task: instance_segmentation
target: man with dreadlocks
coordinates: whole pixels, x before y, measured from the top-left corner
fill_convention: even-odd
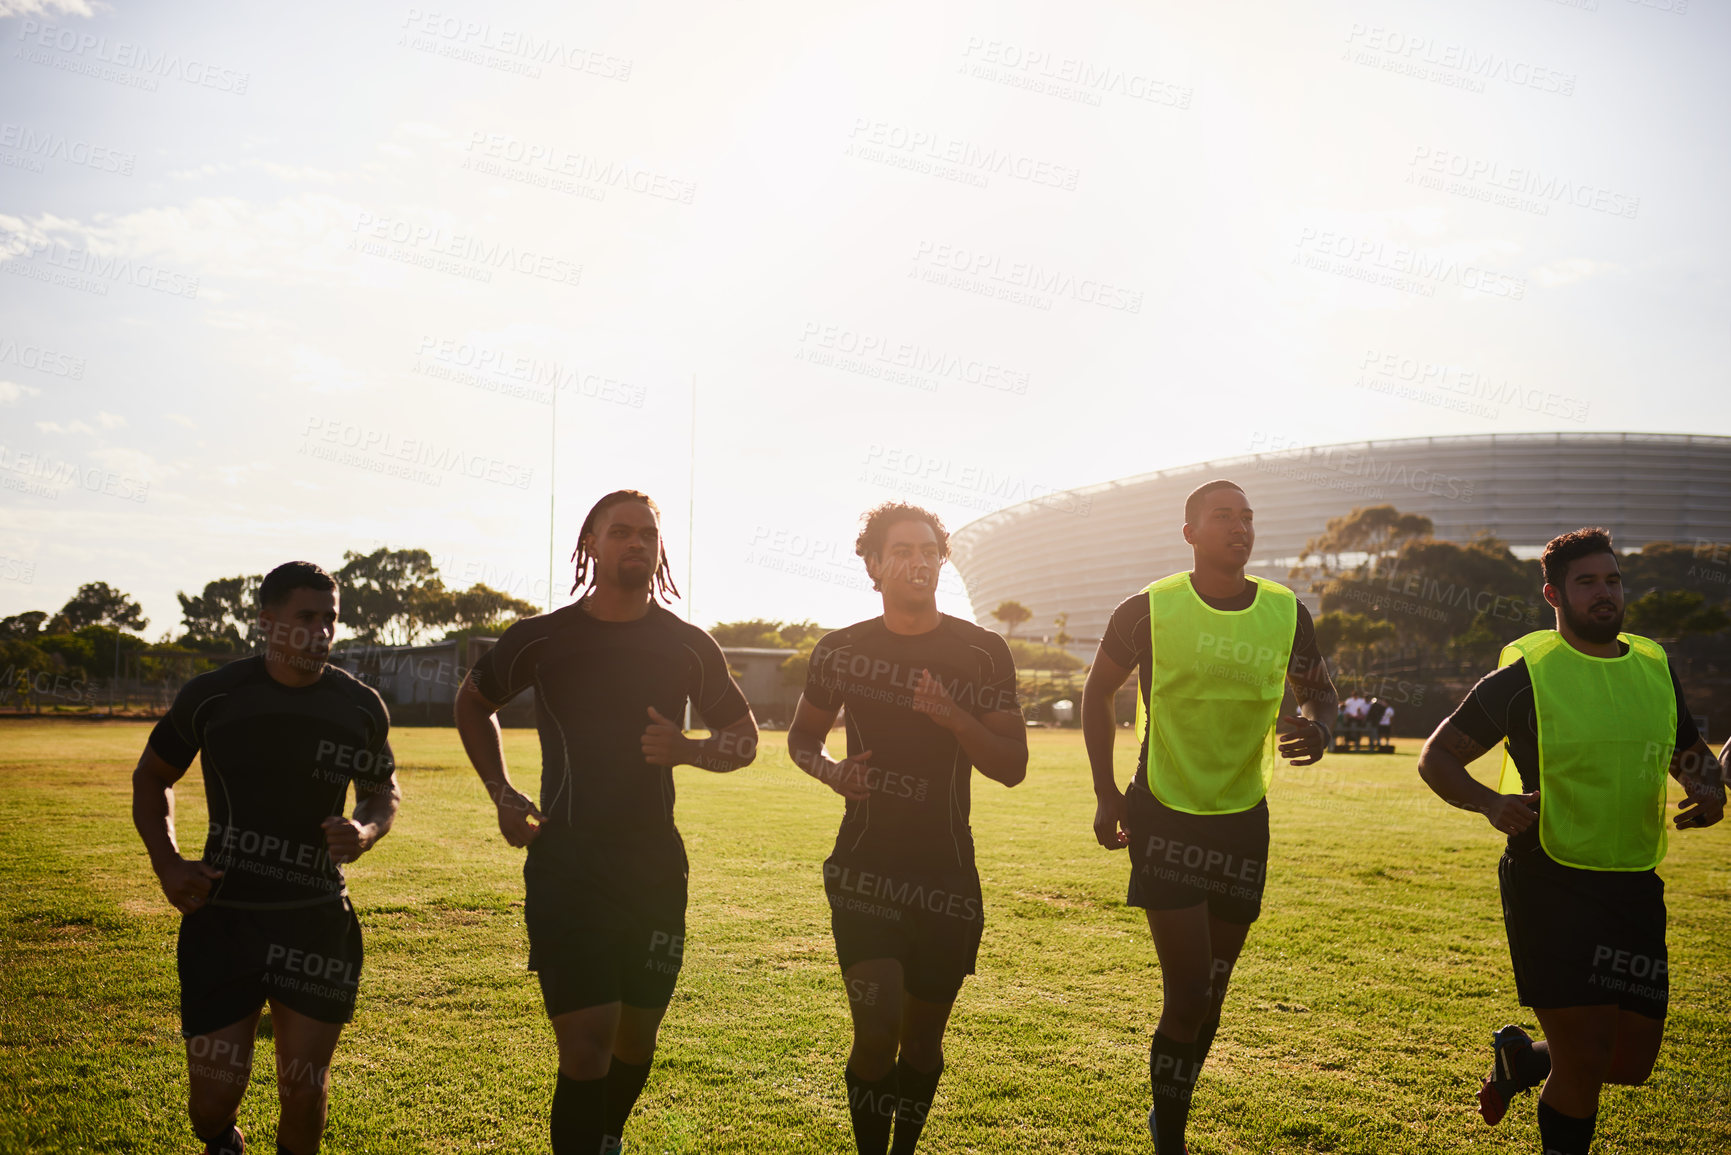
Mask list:
[[[714,771],[735,770],[753,761],[757,724],[714,639],[658,604],[676,596],[654,502],[641,492],[620,489],[601,498],[582,522],[573,588],[587,587],[579,602],[517,623],[477,663],[459,691],[454,714],[467,753],[496,804],[500,829],[509,845],[528,848],[524,869],[530,970],[536,970],[557,1041],[560,1061],[551,1112],[552,1147],[556,1155],[595,1155],[619,1150],[625,1122],[647,1079],[660,1021],[671,998],[683,957],[688,870],[683,844],[673,820],[673,766],[684,764]],[[513,787],[507,775],[496,711],[531,686],[542,753],[542,782],[538,806]],[[713,735],[694,741],[676,725],[690,701]]]
[[[787,745],[796,763],[848,799],[834,848],[823,869],[833,932],[853,1019],[853,1043],[844,1074],[857,1149],[863,1155],[911,1155],[922,1132],[943,1067],[942,1041],[955,999],[974,966],[983,928],[983,906],[969,819],[972,769],[1010,787],[1024,779],[1028,753],[1011,654],[1002,636],[938,611],[936,595],[940,570],[949,553],[947,532],[935,514],[907,503],[885,503],[866,514],[855,548],[882,598],[883,614],[825,635],[815,647]],[[845,706],[847,758],[839,764],[826,754],[826,737]]]

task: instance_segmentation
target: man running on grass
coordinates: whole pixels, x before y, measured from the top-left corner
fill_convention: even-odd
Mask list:
[[[1665,854],[1666,772],[1676,775],[1687,791],[1674,825],[1684,831],[1718,823],[1725,803],[1719,763],[1698,734],[1664,650],[1646,638],[1623,633],[1624,592],[1610,536],[1591,527],[1549,541],[1542,556],[1545,598],[1556,610],[1556,628],[1526,635],[1505,647],[1497,671],[1485,677],[1426,743],[1417,768],[1427,784],[1450,805],[1480,812],[1510,840],[1498,867],[1504,918],[1520,1003],[1533,1009],[1546,1038],[1536,1043],[1517,1025],[1493,1033],[1493,1071],[1478,1095],[1485,1122],[1498,1123],[1513,1095],[1543,1083],[1537,1110],[1542,1148],[1557,1155],[1586,1155],[1593,1135],[1601,1085],[1638,1085],[1648,1078],[1660,1046],[1669,994],[1663,882],[1654,870]],[[1500,741],[1506,746],[1498,790],[1477,783],[1464,768]]]
[[[362,963],[362,930],[347,896],[341,864],[354,861],[389,831],[400,800],[387,738],[388,716],[378,693],[326,661],[339,612],[334,578],[311,562],[289,562],[267,574],[258,592],[265,652],[191,679],[151,734],[133,776],[133,817],[166,897],[182,914],[178,950],[182,1031],[187,1041],[190,1117],[208,1155],[238,1155],[245,1147],[235,1121],[250,1076],[254,1039],[263,1006],[271,1007],[280,1105],[276,1152],[305,1155],[318,1151],[326,1117],[330,1060],[343,1025],[352,1018]],[[200,754],[209,818],[208,836],[200,859],[181,858],[174,828],[173,786]],[[357,793],[352,819],[341,816],[350,782]]]
[[[1003,637],[938,611],[936,593],[949,537],[938,517],[914,505],[887,502],[866,514],[855,547],[882,599],[883,615],[828,634],[815,646],[787,745],[796,764],[848,799],[834,849],[824,864],[825,891],[852,1018],[854,1040],[844,1073],[856,1143],[860,1155],[912,1155],[921,1134],[943,1066],[942,1038],[956,997],[975,964],[983,927],[983,907],[969,820],[972,769],[1010,787],[1024,779],[1027,759],[1026,729],[1017,701],[1015,668]],[[826,735],[845,706],[847,758],[838,764],[825,751]]]
[[[1310,614],[1287,587],[1243,573],[1255,541],[1252,510],[1241,487],[1218,479],[1198,488],[1186,499],[1183,536],[1193,549],[1194,570],[1165,577],[1124,601],[1113,613],[1085,683],[1082,712],[1084,735],[1098,803],[1093,832],[1103,848],[1130,850],[1132,870],[1126,902],[1145,909],[1160,964],[1164,1003],[1148,1057],[1153,1104],[1148,1123],[1159,1155],[1181,1154],[1194,1085],[1216,1034],[1228,982],[1251,925],[1259,916],[1267,869],[1269,818],[1265,798],[1278,753],[1299,767],[1316,762],[1329,746],[1329,731],[1321,719],[1335,719],[1338,698],[1316,644]],[[1138,672],[1140,749],[1136,774],[1126,793],[1117,788],[1112,758],[1116,725],[1112,698],[1134,668]],[[1284,689],[1289,682],[1303,717],[1279,715]]]
[[[500,829],[509,845],[528,848],[524,869],[530,970],[536,970],[558,1045],[558,1072],[551,1112],[552,1147],[556,1155],[588,1155],[619,1150],[626,1120],[647,1079],[660,1025],[683,962],[688,866],[675,821],[673,767],[684,764],[716,771],[732,771],[753,761],[757,736],[755,721],[713,638],[664,609],[656,597],[676,597],[654,502],[635,490],[606,494],[586,516],[575,553],[578,603],[514,624],[477,663],[459,691],[454,715],[466,752],[496,804]],[[496,711],[532,686],[542,755],[540,802],[533,804],[508,781]],[[686,736],[678,726],[689,700],[714,735],[700,742]]]

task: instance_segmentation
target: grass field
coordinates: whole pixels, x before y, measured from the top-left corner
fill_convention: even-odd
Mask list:
[[[1471,1108],[1493,1027],[1527,1019],[1515,1002],[1495,886],[1500,838],[1482,820],[1436,803],[1414,774],[1415,743],[1390,756],[1333,756],[1315,768],[1281,771],[1271,795],[1274,846],[1264,916],[1252,933],[1192,1115],[1192,1152],[1536,1152],[1533,1098],[1525,1095],[1499,1128],[1485,1128]],[[129,773],[149,729],[144,723],[17,722],[0,725],[0,1151],[190,1151],[173,951],[178,918],[158,891],[129,820]],[[524,968],[521,853],[507,847],[451,729],[394,733],[406,801],[394,833],[350,871],[350,887],[368,937],[359,1011],[337,1052],[326,1152],[543,1150],[555,1055],[534,979]],[[947,1042],[947,1069],[921,1150],[959,1153],[1148,1152],[1146,1045],[1158,1007],[1158,967],[1140,912],[1124,907],[1125,858],[1096,848],[1089,829],[1093,804],[1078,734],[1034,730],[1028,781],[1011,792],[976,778],[974,824],[988,915],[978,974],[963,990]],[[652,1077],[627,1135],[629,1152],[851,1152],[840,1066],[849,1039],[844,994],[834,962],[819,867],[832,841],[842,802],[792,769],[778,735],[768,735],[757,765],[727,777],[681,768],[679,818],[693,869],[686,962]],[[1666,866],[1673,978],[1670,1029],[1651,1083],[1605,1093],[1595,1152],[1731,1152],[1731,1025],[1721,992],[1731,968],[1731,827],[1674,837]],[[267,1076],[250,1089],[240,1123],[256,1142],[274,1134],[274,1092]],[[205,813],[195,768],[177,792],[183,850],[201,845]],[[519,784],[533,784],[538,763],[532,732],[511,730],[506,744]]]

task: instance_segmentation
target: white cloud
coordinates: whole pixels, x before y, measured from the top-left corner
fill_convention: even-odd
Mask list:
[[[103,430],[118,428],[127,424],[127,419],[122,416],[104,411],[99,411],[96,416],[98,423]]]
[[[196,423],[190,418],[184,415],[175,413],[170,413],[163,415],[169,420],[176,424],[188,429],[193,429],[197,428]]]
[[[83,421],[74,420],[63,426],[56,422],[48,421],[36,422],[35,427],[42,432],[55,434],[66,433],[95,434],[95,430]]]
[[[39,395],[39,389],[9,381],[0,381],[0,404],[12,404],[24,397]]]
[[[0,0],[0,18],[19,16],[62,15],[73,15],[93,18],[98,10],[107,10],[110,6],[103,4],[93,4],[83,0]]]

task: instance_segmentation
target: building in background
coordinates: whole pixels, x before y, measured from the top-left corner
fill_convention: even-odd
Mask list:
[[[1243,486],[1256,513],[1257,541],[1249,572],[1284,582],[1307,540],[1322,532],[1328,520],[1360,507],[1386,504],[1431,518],[1438,539],[1464,543],[1487,531],[1507,542],[1519,557],[1534,557],[1557,532],[1602,524],[1625,552],[1656,541],[1706,545],[1731,542],[1731,437],[1631,433],[1479,434],[1297,447],[1268,436],[1252,439],[1263,452],[1188,465],[1047,495],[990,514],[957,529],[951,539],[954,563],[967,588],[976,621],[991,626],[993,608],[1010,599],[1033,611],[1025,636],[1039,637],[1059,614],[1067,614],[1073,652],[1088,661],[1113,608],[1124,598],[1162,576],[1189,568],[1192,556],[1180,533],[1185,496],[1205,480],[1227,478]]]

